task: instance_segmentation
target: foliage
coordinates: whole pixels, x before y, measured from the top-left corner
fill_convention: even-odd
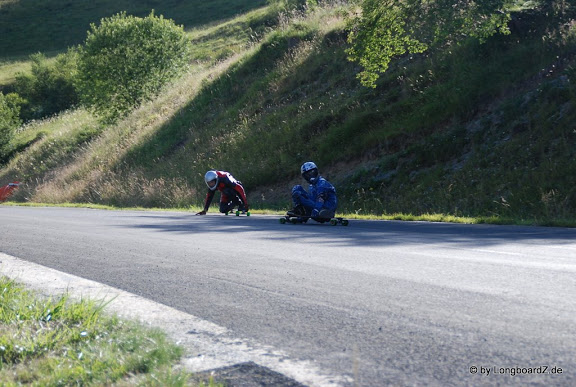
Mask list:
[[[21,121],[19,117],[20,110],[20,106],[22,102],[21,98],[17,94],[13,93],[5,95],[0,91],[0,163],[2,163],[7,157],[10,152],[9,147],[10,140],[11,140],[15,130],[21,125]]]
[[[103,117],[107,121],[115,121],[143,102],[151,99],[158,94],[162,87],[183,73],[190,61],[190,42],[184,31],[182,26],[176,26],[173,21],[165,19],[161,16],[157,17],[152,12],[147,18],[140,18],[120,13],[102,20],[99,26],[92,24],[84,46],[80,49],[78,85],[82,101]]]
[[[26,103],[23,107],[21,115],[24,120],[37,119],[53,115],[77,105],[79,98],[74,84],[77,73],[77,50],[71,49],[66,53],[57,55],[54,60],[48,60],[44,54],[39,53],[31,55],[30,59],[32,64],[30,73],[19,73],[16,77],[16,92],[25,99]]]
[[[468,37],[476,38],[482,41],[496,33],[508,33],[507,21],[511,18],[507,9],[511,0],[462,1],[454,0],[421,1],[417,0],[363,0],[360,4],[361,12],[353,15],[349,21],[350,32],[347,40],[351,45],[348,51],[349,59],[360,63],[363,68],[358,77],[363,85],[373,87],[380,74],[387,70],[392,59],[407,53],[421,53],[431,48],[455,44]]]
[[[0,386],[30,385],[41,386],[88,385],[128,385],[130,378],[138,378],[142,385],[185,385],[190,376],[183,371],[166,372],[181,356],[184,350],[167,340],[166,334],[157,329],[144,327],[132,321],[125,321],[104,312],[105,303],[84,299],[74,303],[67,294],[53,298],[41,297],[10,279],[0,275],[0,324],[2,331],[0,338]]]

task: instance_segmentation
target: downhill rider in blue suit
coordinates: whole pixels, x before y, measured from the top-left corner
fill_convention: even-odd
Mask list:
[[[336,215],[337,201],[336,191],[333,185],[325,179],[319,175],[317,165],[313,162],[305,162],[301,167],[301,176],[310,184],[308,192],[300,185],[295,185],[292,189],[292,200],[294,205],[294,209],[288,212],[288,215],[299,217],[310,217],[319,222],[324,222],[329,220]]]

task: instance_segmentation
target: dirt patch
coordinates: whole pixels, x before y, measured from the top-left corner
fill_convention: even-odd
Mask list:
[[[253,362],[248,362],[195,374],[200,380],[207,382],[212,378],[214,382],[223,384],[227,387],[262,387],[266,386],[285,387],[305,387],[304,385],[268,368],[261,366]]]

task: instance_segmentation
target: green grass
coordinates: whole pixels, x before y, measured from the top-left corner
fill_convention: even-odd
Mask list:
[[[246,13],[236,17],[228,21],[204,27],[195,28],[189,31],[193,47],[193,54],[196,61],[214,63],[225,59],[233,55],[245,51],[250,45],[255,44],[277,23],[277,19],[273,9],[269,7],[264,7]]]
[[[186,1],[172,0],[150,0],[146,1],[130,0],[99,0],[87,2],[78,1],[44,0],[40,3],[28,0],[1,0],[0,5],[0,36],[9,38],[0,40],[0,51],[5,56],[27,55],[39,52],[64,52],[69,47],[82,43],[86,37],[86,33],[90,28],[90,23],[98,23],[101,19],[123,11],[136,16],[145,17],[154,9],[157,15],[163,15],[188,29],[224,21],[235,16],[265,5],[266,0],[212,0],[208,2],[197,0]]]
[[[13,165],[20,170],[26,170],[26,173],[20,173],[8,179],[12,180],[34,181],[38,183],[50,171],[72,161],[79,150],[87,147],[89,142],[100,134],[103,128],[90,114],[83,110],[75,110],[38,122],[32,122],[20,129],[12,140],[12,145],[16,153],[12,160]],[[23,158],[19,153],[26,149],[26,154]]]
[[[30,71],[31,67],[31,62],[27,56],[19,59],[0,58],[0,90],[2,90],[2,86],[11,85],[15,82],[17,73]]]
[[[148,385],[179,386],[190,385],[191,375],[183,371],[172,370],[174,365],[182,355],[183,349],[170,342],[164,333],[105,313],[106,303],[84,299],[73,302],[68,294],[54,298],[42,297],[10,279],[0,275],[0,384],[4,386],[31,385],[39,386],[56,385]]]

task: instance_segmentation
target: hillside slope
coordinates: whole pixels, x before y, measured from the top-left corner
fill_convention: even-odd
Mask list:
[[[190,74],[158,98],[112,128],[99,128],[94,119],[81,110],[26,127],[19,135],[35,139],[28,148],[0,170],[0,181],[18,179],[27,183],[14,198],[42,202],[86,202],[119,205],[182,207],[201,204],[205,189],[202,177],[207,168],[227,169],[244,182],[254,207],[287,209],[289,188],[299,180],[298,172],[301,162],[313,159],[338,189],[341,211],[363,214],[430,213],[523,220],[541,224],[557,224],[575,219],[576,207],[576,48],[574,27],[557,33],[542,27],[538,18],[530,19],[510,36],[499,36],[482,45],[471,41],[447,51],[403,58],[394,63],[374,90],[360,86],[355,77],[359,69],[345,59],[346,38],[340,5],[320,8],[306,14],[276,15],[268,8],[252,11],[228,22],[192,32],[201,61],[192,66]],[[255,41],[249,32],[259,28],[261,40]]]
[[[0,0],[0,51],[2,57],[24,56],[38,52],[60,52],[83,42],[91,23],[97,23],[103,18],[124,11],[128,14],[143,17],[148,15],[153,9],[156,14],[161,14],[181,25],[191,28],[220,22],[265,5],[267,0],[212,0],[208,2],[199,0],[182,1],[178,0],[100,0],[84,1],[44,0],[40,2],[24,0]]]

